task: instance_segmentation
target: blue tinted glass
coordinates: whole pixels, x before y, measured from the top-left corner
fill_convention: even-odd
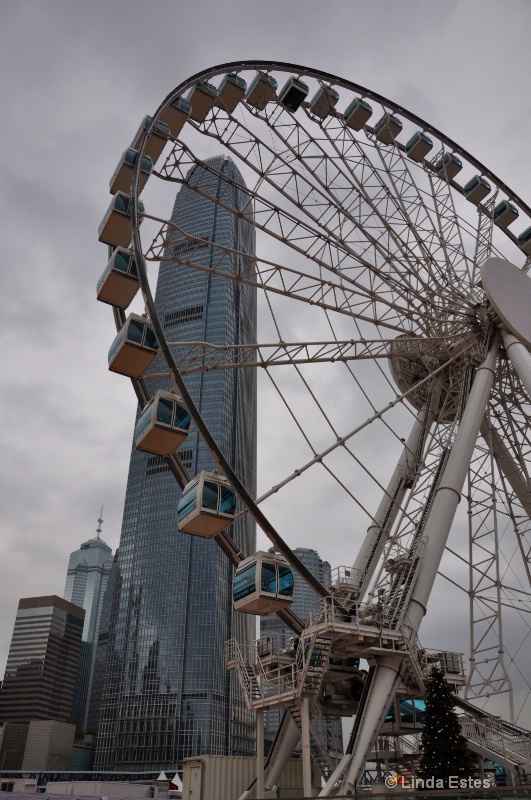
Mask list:
[[[261,569],[261,590],[270,593],[276,594],[277,581],[276,574],[276,565],[271,563],[263,562]]]
[[[161,423],[165,425],[171,426],[172,421],[173,409],[173,402],[166,398],[160,397],[157,406],[157,411],[156,420]]]
[[[139,419],[135,429],[135,441],[139,442],[139,440],[151,423],[151,418],[152,404],[153,403],[149,402]]]
[[[401,698],[399,701],[400,713],[400,717],[402,722],[407,723],[413,723],[414,719],[413,714],[413,702],[411,699]]]
[[[156,339],[155,334],[151,326],[148,325],[146,326],[145,343],[146,346],[152,349],[158,349],[158,343]]]
[[[197,507],[197,496],[198,484],[196,483],[195,485],[185,492],[184,492],[179,501],[178,506],[178,511],[177,516],[179,522],[194,511]]]
[[[278,593],[287,596],[292,596],[294,586],[294,582],[292,570],[288,566],[278,565],[279,580]]]
[[[123,213],[128,214],[129,212],[129,198],[123,194],[119,193],[115,195],[114,206],[115,210]]]
[[[421,699],[415,699],[414,702],[416,722],[419,724],[424,724],[425,716],[426,705],[425,700]]]
[[[235,513],[236,501],[236,496],[234,491],[229,487],[221,486],[221,491],[220,512],[231,515]]]
[[[116,352],[121,345],[122,341],[122,332],[119,332],[112,344],[108,354],[108,360],[111,361]]]
[[[395,714],[394,703],[389,709],[386,716],[384,724],[394,723],[395,719]]]
[[[115,254],[113,268],[114,269],[121,272],[128,273],[130,258],[131,257],[120,251]]]
[[[135,319],[131,319],[129,323],[127,331],[127,340],[132,341],[141,345],[144,331],[144,323],[141,322]]]
[[[190,426],[191,422],[191,418],[189,413],[185,406],[179,403],[176,403],[175,417],[173,425],[174,427],[183,429],[187,430]]]
[[[256,582],[255,578],[256,574],[256,562],[244,568],[241,572],[237,571],[234,579],[233,588],[233,599],[236,601],[256,591]]]
[[[217,511],[218,507],[218,484],[206,480],[203,485],[202,496],[202,507],[210,510]]]

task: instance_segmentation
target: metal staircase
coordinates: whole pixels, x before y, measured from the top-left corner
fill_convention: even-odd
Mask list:
[[[313,701],[310,704],[311,721],[309,726],[310,738],[310,747],[312,758],[316,764],[324,778],[328,779],[337,765],[337,760],[330,753],[326,741],[323,741],[323,729],[326,736],[326,728],[327,720],[322,714],[318,704]],[[302,726],[300,706],[295,703],[288,706],[288,710],[296,724],[302,734]],[[315,722],[319,723],[319,731],[315,724]]]
[[[332,638],[320,635],[314,631],[300,637],[296,658],[298,690],[298,695],[316,696],[321,687],[332,644]]]
[[[481,716],[467,710],[459,715],[462,733],[468,741],[470,748],[480,755],[495,761],[513,772],[515,764],[521,766],[524,772],[531,772],[531,734],[523,730],[519,730],[508,724],[483,712]]]

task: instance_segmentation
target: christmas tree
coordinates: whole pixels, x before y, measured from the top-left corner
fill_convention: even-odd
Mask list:
[[[433,788],[448,788],[450,777],[457,777],[463,780],[474,776],[475,768],[466,740],[462,735],[458,717],[454,709],[454,699],[448,687],[443,670],[438,667],[432,667],[426,687],[426,706],[424,726],[421,741],[422,754],[418,776],[425,781],[429,780]]]

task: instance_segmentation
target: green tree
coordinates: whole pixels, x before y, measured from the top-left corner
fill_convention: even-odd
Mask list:
[[[475,776],[475,767],[466,740],[462,735],[458,717],[454,709],[454,699],[448,687],[443,670],[439,667],[432,667],[426,686],[426,705],[424,727],[421,740],[421,757],[418,776],[426,781],[431,778],[435,779],[435,788],[448,788],[449,776],[468,779]]]

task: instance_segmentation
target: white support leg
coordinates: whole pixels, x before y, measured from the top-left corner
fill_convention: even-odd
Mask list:
[[[426,539],[422,567],[418,573],[407,612],[412,635],[416,634],[422,620],[444,550],[477,439],[494,378],[499,345],[496,338],[487,357],[477,370],[470,394],[451,451],[424,528],[424,535]],[[367,757],[379,732],[387,711],[395,694],[401,662],[400,657],[390,655],[376,658],[377,668],[354,744],[352,760],[346,770],[339,793],[354,793]]]
[[[256,792],[256,798],[264,798],[264,713],[263,709],[257,709],[256,712]]]
[[[358,598],[362,599],[368,588],[378,564],[379,559],[387,541],[386,534],[391,528],[400,508],[407,489],[404,478],[408,473],[412,473],[415,467],[415,460],[423,435],[430,423],[427,418],[430,411],[425,407],[419,411],[412,429],[389,483],[385,494],[377,510],[372,524],[368,529],[363,543],[353,566],[353,572],[355,576],[360,576],[359,593]]]
[[[354,794],[356,790],[356,785],[361,775],[370,752],[373,748],[376,738],[379,734],[387,712],[394,698],[400,675],[400,669],[403,661],[400,656],[389,655],[377,658],[377,670],[372,680],[370,692],[362,712],[362,716],[354,745],[352,759],[346,769],[338,794]]]
[[[495,375],[498,350],[498,341],[496,337],[485,361],[478,367],[466,405],[452,448],[424,528],[423,536],[426,540],[421,568],[418,573],[407,610],[408,623],[411,627],[412,634],[416,634],[426,610],[428,601],[444,551],[457,506],[461,498],[461,493],[482,422]]]
[[[300,739],[300,734],[297,725],[289,713],[287,713],[283,720],[280,731],[268,764],[265,770],[265,777],[264,782],[266,787],[270,788],[278,784],[281,775]]]
[[[531,396],[531,355],[525,345],[515,336],[504,328],[501,329],[503,343],[507,352],[509,358],[527,391],[529,396]]]
[[[309,697],[302,697],[300,702],[301,714],[301,734],[302,756],[303,786],[303,791],[304,797],[312,797],[311,759],[310,738],[310,722]]]

